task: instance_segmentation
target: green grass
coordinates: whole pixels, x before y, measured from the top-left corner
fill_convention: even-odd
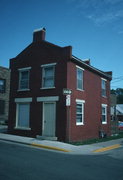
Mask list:
[[[123,132],[121,132],[117,135],[113,136],[111,136],[104,138],[92,139],[86,140],[79,142],[72,142],[71,144],[79,146],[80,145],[85,145],[97,143],[102,142],[113,140],[123,138]]]

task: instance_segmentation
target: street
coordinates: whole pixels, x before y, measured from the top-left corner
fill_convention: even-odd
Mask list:
[[[100,154],[101,153],[94,153],[94,155],[75,155],[67,153],[52,151],[36,148],[29,146],[12,143],[8,142],[0,141],[0,180],[57,180],[81,180],[79,179],[88,180],[123,180],[123,147],[119,148],[120,149],[115,149],[109,152]]]

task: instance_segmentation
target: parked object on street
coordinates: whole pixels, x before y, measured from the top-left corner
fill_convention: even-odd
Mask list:
[[[118,129],[123,131],[123,122],[119,121],[118,124]]]

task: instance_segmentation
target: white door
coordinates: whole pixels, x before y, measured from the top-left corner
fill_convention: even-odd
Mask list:
[[[44,102],[43,105],[43,131],[42,135],[45,136],[55,137],[55,130],[56,122],[55,124],[56,118],[56,103],[54,102]]]

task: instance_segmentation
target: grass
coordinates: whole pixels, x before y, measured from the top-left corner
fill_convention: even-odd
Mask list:
[[[92,139],[86,140],[79,142],[72,142],[71,144],[79,146],[80,145],[85,145],[97,143],[102,142],[113,140],[123,138],[123,132],[121,132],[117,135],[111,136],[104,138]]]

